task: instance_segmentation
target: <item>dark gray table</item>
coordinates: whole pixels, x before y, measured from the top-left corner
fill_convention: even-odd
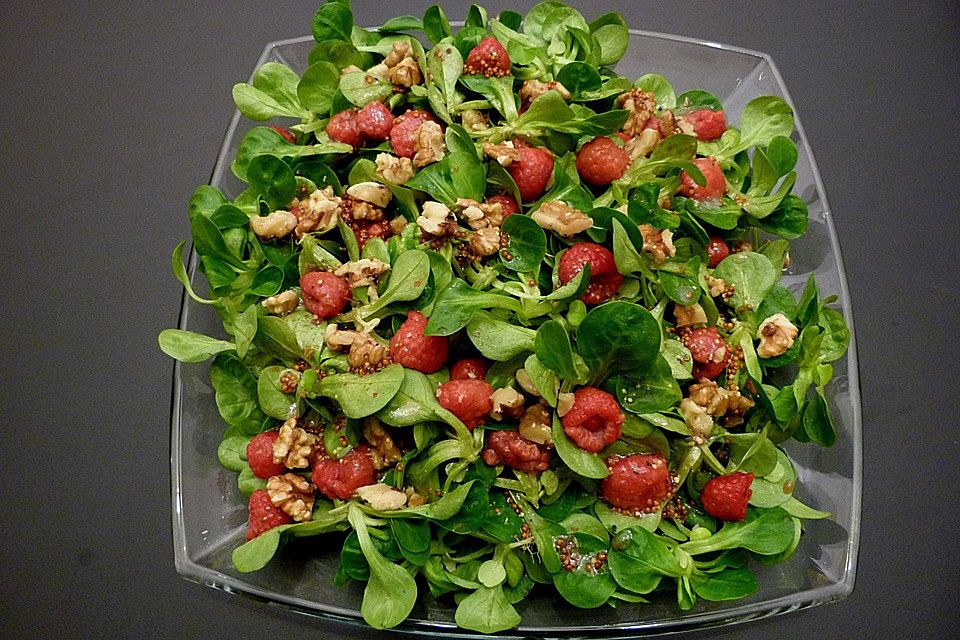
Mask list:
[[[169,274],[169,250],[189,233],[184,206],[194,186],[206,181],[231,112],[230,86],[247,77],[265,42],[307,33],[315,4],[263,2],[239,8],[218,2],[142,3],[15,2],[0,9],[0,102],[4,119],[0,150],[3,213],[2,396],[4,411],[0,635],[8,637],[373,637],[185,582],[173,570],[169,510],[168,421],[171,363],[156,347],[155,334],[176,322],[181,289]],[[960,509],[955,482],[958,447],[957,307],[958,149],[960,10],[955,2],[879,3],[701,3],[580,2],[588,17],[620,9],[637,28],[690,36],[769,52],[780,68],[816,154],[844,249],[858,332],[864,423],[864,509],[858,582],[854,594],[844,602],[709,634],[727,638],[956,638],[960,562],[956,547]],[[421,14],[426,3],[357,2],[357,14],[373,25],[396,13]],[[491,14],[506,7],[525,11],[532,2],[490,2]],[[449,2],[450,18],[463,17],[467,3]]]

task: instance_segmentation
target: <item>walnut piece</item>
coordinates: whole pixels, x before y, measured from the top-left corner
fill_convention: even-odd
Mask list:
[[[481,257],[492,255],[498,252],[500,247],[501,234],[499,229],[490,227],[492,228],[481,228],[471,235],[469,243],[471,250],[476,256]]]
[[[503,222],[503,205],[500,203],[482,203],[472,199],[462,198],[458,198],[453,210],[462,218],[466,220],[467,224],[474,230],[491,227],[500,227]]]
[[[382,184],[375,182],[370,181],[366,182],[362,182],[352,185],[347,189],[346,193],[356,200],[360,200],[381,208],[386,207],[392,198],[392,193],[389,188]]]
[[[743,396],[737,391],[718,386],[713,380],[702,380],[701,382],[693,384],[689,387],[688,398],[703,408],[710,416],[719,417],[729,414],[742,414],[754,405],[753,401]]]
[[[540,393],[529,374],[524,368],[519,368],[515,374],[515,378],[525,392],[536,397],[540,397]]]
[[[403,185],[413,177],[415,172],[411,158],[397,157],[387,153],[379,153],[375,159],[376,165],[376,175],[381,178],[399,185]]]
[[[463,127],[469,132],[477,132],[487,129],[489,125],[489,120],[487,116],[483,111],[474,109],[466,109],[461,114]]]
[[[568,392],[558,394],[557,406],[556,408],[558,417],[562,417],[568,413],[570,409],[572,409],[575,399],[575,394]]]
[[[552,420],[549,410],[542,404],[537,404],[528,408],[520,420],[518,431],[521,437],[539,444],[552,445]]]
[[[250,224],[251,228],[258,237],[263,240],[286,237],[297,227],[298,223],[297,217],[289,211],[277,210],[266,216],[258,216],[251,219]]]
[[[390,269],[390,265],[376,258],[365,258],[358,260],[345,263],[339,267],[334,272],[335,275],[345,278],[348,282],[350,287],[354,288],[371,285],[375,283],[378,276],[384,273]]]
[[[657,145],[659,141],[659,134],[657,130],[653,129],[644,129],[638,134],[625,143],[624,148],[631,160],[635,160],[639,158],[647,156]]]
[[[438,123],[431,121],[425,121],[416,129],[414,143],[415,154],[413,158],[413,164],[416,168],[420,168],[443,159],[446,154],[444,135],[441,127]]]
[[[708,292],[711,297],[717,297],[724,293],[728,289],[728,285],[724,279],[716,278],[708,274],[705,278],[708,288]]]
[[[629,115],[621,130],[629,136],[635,136],[643,130],[644,126],[656,109],[656,101],[655,94],[639,89],[631,89],[617,97],[617,103],[619,107],[628,111]]]
[[[360,487],[355,491],[359,497],[369,503],[374,510],[381,511],[396,510],[404,507],[407,503],[408,497],[406,493],[388,485],[380,483]]]
[[[441,203],[433,201],[427,201],[422,205],[421,214],[417,219],[418,226],[426,233],[433,235],[442,235],[447,222],[451,221],[450,210],[447,206]]]
[[[287,467],[292,469],[309,467],[310,463],[309,458],[313,455],[313,450],[318,442],[318,437],[297,426],[297,418],[289,418],[284,422],[279,431],[278,437],[274,443],[273,456],[274,463],[282,463]]]
[[[351,371],[361,374],[371,373],[383,367],[389,362],[388,355],[388,347],[383,345],[368,333],[356,333],[348,354],[348,363]]]
[[[413,57],[413,50],[409,42],[403,41],[398,41],[393,44],[392,50],[388,54],[383,61],[383,64],[388,68],[392,68],[399,64],[402,60]]]
[[[505,409],[517,409],[523,406],[524,402],[524,396],[511,387],[504,387],[495,390],[491,397],[493,404],[493,408],[489,415],[495,420],[500,421],[504,419],[505,413]]]
[[[676,328],[706,323],[707,319],[705,312],[700,304],[696,303],[688,306],[674,304],[674,314],[676,321]]]
[[[765,319],[758,328],[757,337],[761,342],[756,352],[762,357],[769,358],[781,355],[791,348],[798,333],[798,329],[783,313],[778,313]]]
[[[387,77],[392,84],[399,86],[409,88],[413,86],[418,85],[422,82],[422,75],[421,70],[417,62],[412,58],[406,58],[394,67],[389,69],[387,73]]]
[[[499,144],[494,144],[486,140],[482,146],[482,150],[483,154],[495,160],[499,164],[504,167],[509,167],[514,161],[520,161],[521,157],[520,150],[515,148],[512,141],[506,141]]]
[[[297,522],[303,522],[311,520],[314,503],[314,490],[311,484],[304,478],[294,473],[287,473],[270,477],[267,481],[266,490],[273,505],[281,509]]]
[[[335,227],[342,211],[342,199],[334,194],[333,187],[327,187],[323,189],[318,189],[313,192],[304,200],[295,199],[291,203],[291,208],[298,209],[298,222],[296,226],[296,232],[298,236],[311,232],[325,233]]]
[[[698,444],[703,444],[710,436],[713,430],[714,424],[713,420],[704,407],[701,406],[693,400],[689,398],[683,398],[679,405],[679,410],[684,419],[687,426],[690,431],[694,441]]]
[[[375,467],[380,470],[394,465],[402,460],[402,453],[394,442],[389,432],[376,417],[370,417],[364,420],[362,434],[371,446],[370,455]]]
[[[558,81],[543,82],[535,79],[530,79],[524,81],[519,93],[523,105],[528,105],[539,97],[552,90],[557,91],[564,100],[569,100],[571,96],[570,92]]]
[[[543,228],[554,231],[564,237],[570,237],[592,227],[593,223],[592,219],[580,211],[560,201],[550,201],[542,204],[531,217]]]
[[[264,299],[261,304],[268,314],[280,316],[285,315],[296,309],[299,303],[298,293],[294,290],[288,290]]]
[[[640,224],[639,227],[644,241],[643,250],[649,252],[653,257],[655,262],[660,263],[664,262],[667,258],[676,255],[676,250],[672,242],[672,231],[668,229],[662,230],[648,224]]]
[[[358,332],[350,330],[340,330],[335,323],[329,323],[325,330],[324,341],[326,346],[333,351],[341,351],[350,346],[356,338]]]
[[[384,220],[385,216],[384,210],[368,202],[361,200],[354,200],[351,205],[350,210],[350,214],[355,221],[365,221],[374,222]]]

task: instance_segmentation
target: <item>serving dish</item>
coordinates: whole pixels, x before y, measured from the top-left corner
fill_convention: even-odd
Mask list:
[[[673,596],[654,597],[651,604],[579,610],[554,597],[534,594],[517,606],[524,623],[504,637],[631,637],[727,624],[774,615],[842,598],[853,590],[859,535],[861,458],[861,421],[855,343],[852,339],[847,355],[835,363],[834,381],[825,389],[839,436],[835,447],[787,446],[799,475],[798,498],[814,508],[831,512],[831,519],[807,521],[799,548],[791,561],[771,567],[756,567],[759,590],[746,599],[730,603],[702,602],[689,612],[680,612]],[[243,541],[247,517],[246,500],[236,486],[235,475],[219,466],[215,453],[224,428],[214,401],[206,364],[175,364],[171,422],[171,458],[174,544],[177,572],[195,582],[289,606],[297,611],[353,624],[363,624],[359,609],[363,586],[352,582],[344,588],[333,586],[340,548],[338,536],[303,539],[287,544],[265,569],[242,575],[232,567],[231,552]],[[791,101],[772,60],[763,53],[655,33],[631,31],[629,51],[616,70],[629,78],[652,72],[666,76],[679,91],[699,87],[721,99],[733,123],[746,103],[760,95],[777,95]],[[794,138],[799,150],[795,191],[809,207],[808,234],[792,244],[790,268],[780,282],[797,294],[813,273],[824,297],[835,293],[848,326],[853,327],[839,244],[824,190],[798,117]],[[398,628],[409,634],[478,637],[455,626],[453,604],[428,600],[417,604],[409,620]],[[245,185],[230,173],[231,160],[246,129],[253,125],[235,112],[209,182],[233,199]],[[269,61],[282,62],[299,73],[305,70],[313,39],[306,37],[267,44],[254,69]],[[210,335],[223,333],[216,313],[184,296],[178,327]],[[197,292],[205,289],[192,256],[189,268]]]

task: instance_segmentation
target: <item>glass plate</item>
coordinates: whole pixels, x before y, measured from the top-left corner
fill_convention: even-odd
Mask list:
[[[585,610],[572,607],[558,596],[534,595],[517,605],[523,624],[509,633],[526,636],[633,637],[730,624],[770,616],[843,598],[853,590],[859,537],[861,486],[861,412],[855,345],[852,339],[847,356],[835,363],[835,379],[825,390],[839,434],[837,444],[827,450],[814,445],[787,446],[799,475],[798,499],[815,508],[833,513],[830,519],[804,521],[805,533],[792,560],[772,567],[755,566],[759,590],[747,599],[724,603],[699,602],[691,612],[681,612],[672,593],[654,597],[652,603]],[[332,585],[338,565],[340,536],[290,540],[265,569],[242,575],[232,567],[231,552],[244,541],[247,517],[246,500],[237,488],[236,475],[217,464],[216,452],[224,425],[216,409],[207,366],[175,364],[171,422],[172,511],[176,569],[187,579],[229,592],[239,592],[324,618],[363,625],[359,612],[363,586],[353,581],[343,589]],[[617,69],[631,79],[652,71],[668,78],[678,93],[693,88],[709,90],[725,104],[728,121],[736,123],[746,102],[763,94],[790,97],[771,59],[763,53],[657,33],[631,31],[630,49]],[[799,296],[808,275],[813,272],[824,296],[835,294],[848,325],[853,329],[850,305],[838,241],[824,190],[799,118],[794,138],[799,150],[795,191],[809,206],[809,230],[802,240],[792,242],[790,269],[781,282]],[[406,633],[467,638],[483,637],[455,627],[453,605],[422,598],[402,628]],[[232,200],[245,186],[228,170],[244,132],[255,124],[234,113],[210,181]],[[254,69],[268,61],[282,62],[301,74],[314,41],[306,37],[267,44]],[[183,296],[179,327],[216,336],[223,330],[214,311]],[[193,253],[189,267],[196,281],[196,257]],[[195,282],[198,291],[206,290],[205,283]]]

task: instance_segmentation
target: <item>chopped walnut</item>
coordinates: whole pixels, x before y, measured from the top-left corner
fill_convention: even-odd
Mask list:
[[[540,397],[540,393],[529,374],[524,368],[519,368],[515,374],[515,378],[525,392],[536,397]]]
[[[378,259],[374,258],[371,259],[365,258],[355,261],[348,262],[338,267],[334,272],[335,275],[346,278],[351,288],[373,285],[376,281],[377,277],[390,269],[390,265]]]
[[[493,408],[489,415],[495,420],[500,421],[504,419],[505,415],[509,415],[510,412],[504,410],[517,409],[523,407],[524,403],[524,396],[511,387],[504,387],[494,391],[492,396]]]
[[[472,251],[477,257],[483,257],[495,254],[499,251],[501,237],[500,230],[496,228],[483,228],[478,230],[470,236],[469,244]]]
[[[798,333],[798,329],[783,313],[778,313],[765,319],[758,328],[757,337],[761,342],[756,352],[762,357],[769,358],[781,355],[791,348]]]
[[[388,68],[392,68],[399,64],[404,59],[412,58],[413,54],[413,50],[409,42],[403,41],[398,41],[393,44],[392,50],[388,54],[383,61],[383,64]]]
[[[389,224],[391,229],[395,235],[399,235],[405,230],[409,223],[407,219],[401,215],[394,218],[389,221]]]
[[[542,204],[531,217],[543,228],[554,231],[564,237],[570,237],[592,227],[593,223],[592,219],[578,210],[560,201],[550,201]]]
[[[458,198],[456,203],[454,209],[459,215],[467,221],[468,226],[475,230],[490,227],[501,227],[503,220],[503,205],[500,203],[482,203],[475,200],[464,198]]]
[[[383,469],[400,462],[402,456],[401,452],[394,442],[390,434],[376,417],[368,417],[363,424],[363,436],[371,444],[370,455],[376,468]]]
[[[258,216],[251,219],[250,224],[251,228],[258,237],[263,240],[267,240],[275,238],[282,238],[290,234],[298,226],[298,220],[296,216],[289,211],[277,210],[267,216]]]
[[[519,93],[522,104],[527,106],[540,96],[552,90],[557,91],[564,100],[569,100],[571,96],[570,92],[559,82],[555,81],[545,82],[535,79],[530,79],[524,81]]]
[[[268,314],[280,316],[285,315],[296,309],[299,303],[298,293],[294,290],[288,290],[267,298],[260,303]]]
[[[306,233],[313,232],[325,233],[335,227],[342,209],[342,199],[335,195],[332,187],[327,187],[323,189],[318,189],[311,193],[307,199],[303,200],[294,199],[290,207],[298,210],[298,222],[296,226],[296,234],[300,236]]]
[[[281,509],[297,522],[303,522],[311,520],[314,503],[314,490],[311,484],[304,478],[294,473],[287,473],[270,477],[267,481],[266,490],[273,505]]]
[[[714,424],[713,420],[704,407],[701,406],[689,398],[683,398],[679,405],[679,411],[684,418],[685,422],[693,437],[694,441],[698,444],[703,444],[710,436],[713,430]]]
[[[384,220],[385,217],[384,210],[368,202],[360,200],[354,200],[351,205],[350,212],[352,219],[356,221],[363,221],[374,222]]]
[[[413,166],[420,168],[443,159],[446,153],[443,130],[438,123],[431,121],[425,121],[415,131]]]
[[[482,150],[483,154],[495,160],[499,164],[504,167],[509,167],[512,163],[521,159],[521,155],[520,150],[515,148],[512,141],[506,141],[499,144],[494,144],[486,140],[482,146]]]
[[[401,157],[397,157],[387,153],[379,153],[375,159],[376,165],[376,175],[381,178],[399,185],[403,185],[413,177],[415,172],[411,158]]]
[[[407,504],[408,497],[406,493],[399,490],[386,484],[379,483],[360,487],[355,491],[359,497],[369,503],[374,510],[379,511],[383,511],[394,510],[402,508]]]
[[[646,157],[657,145],[659,141],[659,134],[657,130],[653,129],[645,129],[625,143],[624,148],[631,160],[635,160],[642,157]]]
[[[558,394],[557,406],[556,408],[558,417],[562,417],[568,413],[573,406],[575,399],[575,394],[568,392]]]
[[[710,416],[719,417],[729,414],[741,414],[753,406],[754,402],[748,398],[741,395],[739,391],[718,386],[714,381],[704,379],[700,382],[691,385],[688,391],[689,399],[702,407]]]
[[[441,203],[433,201],[426,201],[421,208],[421,214],[417,220],[418,226],[425,232],[432,235],[443,235],[448,222],[452,222],[450,209],[445,205]]]
[[[692,124],[681,118],[677,118],[672,111],[666,110],[660,114],[659,123],[660,129],[664,136],[668,136],[676,134],[682,134],[694,136],[695,132]]]
[[[282,463],[289,468],[307,468],[310,464],[309,458],[312,456],[314,448],[318,443],[318,437],[297,426],[297,418],[288,418],[280,428],[278,437],[274,443],[273,458],[275,463]]]
[[[656,101],[655,94],[639,89],[631,89],[617,97],[617,106],[630,112],[621,130],[629,136],[634,136],[640,133],[646,123],[653,114],[656,108]]]
[[[489,120],[487,116],[483,111],[474,109],[466,109],[461,114],[463,127],[469,132],[478,132],[487,129],[489,125]]]
[[[350,330],[340,330],[335,323],[329,323],[325,330],[324,341],[326,346],[330,349],[337,352],[342,351],[351,345],[357,336],[358,332]]]
[[[528,408],[520,420],[518,431],[521,437],[536,443],[549,445],[553,445],[551,424],[552,420],[549,410],[542,404],[537,404]]]
[[[672,242],[672,231],[668,229],[660,230],[648,224],[640,224],[639,227],[644,241],[643,250],[649,252],[653,257],[655,262],[660,263],[664,262],[667,258],[676,255],[676,250]]]
[[[389,188],[382,184],[370,181],[371,182],[361,182],[350,186],[347,190],[347,194],[356,200],[367,202],[377,207],[382,208],[386,207],[392,198],[392,193]]]
[[[688,306],[674,304],[674,314],[676,321],[676,328],[706,323],[707,319],[706,315],[701,305],[696,303]]]
[[[389,363],[388,347],[380,343],[370,333],[357,333],[349,348],[348,363],[351,371],[361,374],[371,373],[378,370]]]
[[[413,86],[418,85],[422,82],[422,73],[417,61],[412,58],[406,58],[398,64],[388,70],[387,77],[392,84],[399,86],[409,88]]]
[[[705,278],[708,288],[708,292],[711,297],[716,297],[721,295],[728,289],[728,285],[725,280],[708,275]]]
[[[427,504],[428,504],[428,500],[423,496],[415,491],[411,486],[404,491],[408,497],[408,506],[413,507],[421,506]]]

